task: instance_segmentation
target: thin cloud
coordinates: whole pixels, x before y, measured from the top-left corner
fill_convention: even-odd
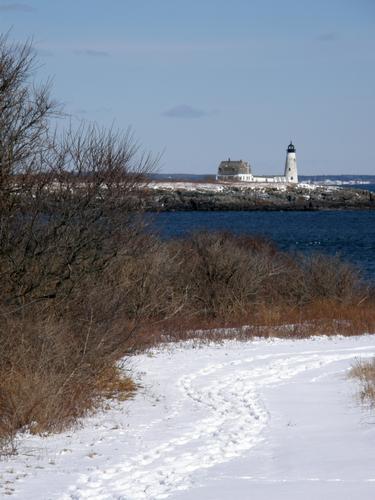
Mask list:
[[[21,3],[13,3],[11,4],[7,3],[9,4],[4,4],[0,5],[0,11],[3,12],[13,12],[11,11],[18,12],[28,12],[28,13],[37,11],[36,10],[36,9],[30,5]]]
[[[244,41],[220,41],[189,43],[156,43],[153,41],[139,42],[135,41],[114,47],[114,49],[122,52],[135,53],[168,54],[200,53],[204,52],[213,53],[244,48]]]
[[[104,51],[97,50],[91,49],[87,49],[83,50],[74,50],[75,54],[80,55],[86,55],[92,57],[109,57],[110,54],[108,52]]]
[[[192,107],[191,105],[182,104],[173,107],[167,110],[162,115],[171,118],[194,119],[200,118],[211,115],[216,111],[208,111]]]

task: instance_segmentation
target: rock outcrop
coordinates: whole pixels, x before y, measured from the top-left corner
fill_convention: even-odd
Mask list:
[[[208,211],[231,210],[315,210],[338,209],[362,210],[375,209],[375,193],[364,190],[327,186],[319,186],[306,184],[294,185],[260,185],[255,187],[243,184],[195,183],[172,182],[168,183],[154,183],[149,186],[147,199],[145,208],[150,211],[190,211],[197,210]]]

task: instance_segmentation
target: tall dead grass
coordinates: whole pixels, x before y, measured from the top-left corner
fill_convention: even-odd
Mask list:
[[[135,390],[134,383],[116,365],[116,361],[121,355],[114,347],[113,332],[108,331],[103,333],[94,322],[78,325],[51,315],[45,318],[26,316],[22,318],[3,318],[0,335],[0,436],[11,438],[20,429],[35,433],[59,431],[74,423],[79,418],[98,406],[108,396],[129,396]],[[106,338],[110,338],[110,346],[106,342]]]
[[[375,357],[371,361],[361,361],[354,365],[350,372],[350,376],[358,379],[361,385],[360,394],[362,401],[367,401],[373,406],[375,406]]]

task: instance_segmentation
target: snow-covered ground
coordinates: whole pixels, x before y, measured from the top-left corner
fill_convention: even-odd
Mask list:
[[[347,180],[331,179],[327,178],[329,179],[325,179],[318,181],[311,181],[312,184],[329,185],[343,186],[350,185],[367,185],[372,183],[371,181],[367,180],[358,180],[360,179]]]
[[[283,183],[263,183],[241,182],[219,182],[215,183],[205,182],[188,182],[176,181],[172,182],[160,181],[147,183],[147,187],[151,189],[157,189],[169,191],[173,191],[177,190],[182,191],[211,192],[229,192],[234,188],[237,190],[246,191],[250,190],[263,192],[271,190],[284,191],[290,189],[291,185]],[[296,187],[311,191],[321,188],[327,191],[337,190],[337,188],[330,186],[325,186],[309,183],[300,183],[292,185],[292,187]]]
[[[20,436],[18,455],[0,463],[1,495],[12,494],[11,498],[36,500],[53,499],[154,499],[171,498],[181,500],[227,500],[240,499],[267,500],[352,499],[369,500],[375,498],[375,412],[362,406],[357,397],[358,384],[347,377],[348,370],[356,360],[375,355],[375,336],[363,336],[355,338],[315,338],[307,340],[258,340],[243,343],[232,340],[203,346],[191,343],[171,345],[132,358],[131,364],[141,385],[133,401],[112,403],[110,409],[87,419],[79,430],[49,437]]]

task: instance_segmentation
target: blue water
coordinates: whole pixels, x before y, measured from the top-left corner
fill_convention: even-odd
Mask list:
[[[196,230],[228,230],[240,234],[262,235],[272,239],[281,249],[306,252],[317,251],[332,254],[337,254],[361,268],[365,277],[375,282],[375,211],[346,211],[292,212],[233,212],[229,211],[215,212],[171,212],[150,215],[153,226],[163,238],[179,237]]]
[[[372,191],[374,192],[375,190],[375,184],[365,184],[361,185],[347,185],[343,187],[348,188],[350,188],[363,190]]]

